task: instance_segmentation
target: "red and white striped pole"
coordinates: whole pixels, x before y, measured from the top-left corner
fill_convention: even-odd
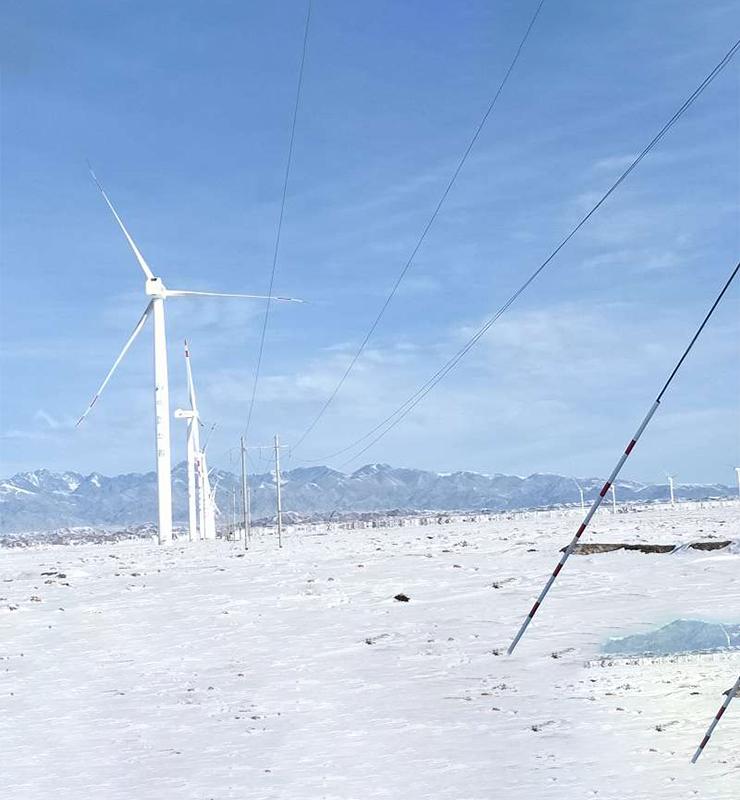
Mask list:
[[[511,655],[556,579],[603,500],[659,406],[663,396],[727,290],[740,269],[740,262],[738,262],[710,309],[677,363],[644,419],[631,439],[612,472],[585,517],[542,590],[528,615],[525,619],[507,651]]]
[[[727,691],[726,698],[709,727],[704,737],[693,756],[690,763],[695,763],[703,751],[719,721],[723,715],[733,698],[737,695],[740,690],[740,675],[733,687]]]

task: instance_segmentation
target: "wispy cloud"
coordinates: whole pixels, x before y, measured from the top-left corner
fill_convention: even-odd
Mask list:
[[[38,409],[34,414],[33,419],[43,424],[53,431],[64,430],[73,428],[75,421],[70,417],[62,418],[55,416],[43,409]]]

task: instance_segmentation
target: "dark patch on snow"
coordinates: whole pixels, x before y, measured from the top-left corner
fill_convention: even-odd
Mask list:
[[[604,543],[579,543],[573,550],[573,554],[587,555],[611,552],[620,550],[637,551],[646,554],[660,554],[673,552],[680,547],[704,551],[724,549],[732,544],[731,540],[692,542],[685,545],[656,544]],[[567,548],[561,548],[562,553]]]

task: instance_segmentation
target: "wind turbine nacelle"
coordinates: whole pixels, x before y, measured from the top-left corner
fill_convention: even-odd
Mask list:
[[[177,409],[173,412],[176,419],[192,419],[195,417],[195,413],[191,410]]]
[[[166,288],[161,279],[157,277],[153,277],[148,279],[145,283],[145,291],[147,295],[156,298],[162,298],[166,297]]]

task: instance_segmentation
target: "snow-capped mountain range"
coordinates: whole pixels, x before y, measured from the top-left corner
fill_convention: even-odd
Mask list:
[[[574,478],[551,474],[534,474],[527,477],[469,472],[443,473],[373,464],[348,474],[325,467],[299,468],[282,473],[283,510],[304,514],[329,515],[333,513],[381,511],[396,509],[419,510],[504,510],[577,503],[580,497]],[[126,526],[153,521],[156,516],[156,482],[154,473],[131,473],[108,477],[95,472],[85,476],[75,472],[57,473],[42,469],[20,473],[0,481],[0,532],[5,533],[83,525]],[[270,516],[274,513],[274,474],[264,473],[249,476],[254,518]],[[669,496],[667,485],[617,481],[617,500],[624,501],[666,500]],[[213,470],[212,485],[217,485],[217,503],[226,516],[231,512],[233,490],[240,499],[240,479],[229,471]],[[723,485],[676,484],[676,499],[697,499],[734,496],[738,491]],[[173,469],[173,496],[175,521],[184,523],[187,512],[185,463],[180,463]],[[603,484],[603,478],[577,479],[588,500],[594,497]]]

